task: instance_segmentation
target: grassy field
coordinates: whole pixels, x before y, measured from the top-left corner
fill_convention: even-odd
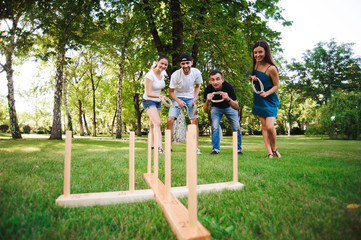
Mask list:
[[[245,185],[244,189],[237,191],[227,191],[220,193],[210,193],[198,195],[198,219],[210,232],[213,239],[361,239],[361,208],[348,208],[349,204],[361,204],[361,141],[330,140],[300,136],[278,136],[278,147],[283,158],[264,159],[266,154],[261,136],[243,136],[243,149],[244,155],[239,157],[239,181]],[[0,239],[176,239],[157,204],[153,201],[138,203],[91,207],[63,208],[55,205],[55,201],[62,193],[63,181],[64,141],[50,141],[46,139],[27,138],[19,140],[4,139],[0,140]],[[85,139],[75,138],[72,146],[71,193],[118,191],[128,190],[128,139],[116,140],[108,138],[94,139]],[[211,155],[211,139],[203,136],[200,140],[200,148],[203,154],[198,156],[198,184],[232,181],[232,166],[231,137],[224,137],[221,143],[221,153],[216,156]],[[172,186],[185,186],[185,144],[174,144],[172,156]],[[141,175],[146,172],[146,136],[136,140],[135,188],[140,189],[148,188]],[[164,179],[164,156],[160,155],[160,177]],[[182,203],[187,205],[187,198],[181,198]]]

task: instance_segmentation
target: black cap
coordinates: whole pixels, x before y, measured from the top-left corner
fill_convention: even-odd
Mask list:
[[[180,63],[181,62],[186,61],[192,61],[192,57],[191,54],[187,53],[182,53],[179,58]]]

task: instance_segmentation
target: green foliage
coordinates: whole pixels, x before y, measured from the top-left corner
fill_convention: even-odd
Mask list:
[[[58,66],[64,66],[64,77],[68,90],[68,107],[74,121],[79,121],[79,99],[83,105],[81,109],[85,112],[90,128],[91,122],[92,104],[90,92],[89,68],[92,63],[84,57],[94,54],[95,61],[103,67],[94,68],[94,73],[99,81],[95,96],[96,100],[95,109],[98,130],[103,133],[110,133],[115,112],[118,81],[122,70],[122,117],[123,129],[136,129],[138,117],[142,119],[141,128],[147,128],[147,119],[141,106],[135,107],[140,101],[145,87],[141,84],[141,78],[161,52],[171,58],[168,75],[178,68],[177,58],[181,51],[191,52],[194,57],[194,63],[203,73],[204,83],[201,87],[200,101],[198,107],[202,105],[202,92],[208,83],[209,70],[218,69],[224,72],[225,79],[234,86],[241,108],[252,105],[251,91],[248,85],[248,77],[251,67],[251,47],[256,40],[264,39],[271,43],[274,51],[278,50],[280,33],[269,28],[267,22],[270,17],[287,25],[291,24],[281,16],[282,10],[277,5],[277,0],[238,1],[221,1],[211,0],[206,3],[199,1],[162,1],[158,2],[148,1],[140,2],[124,0],[93,1],[48,0],[50,1],[28,1],[37,5],[32,20],[40,30],[34,51],[37,58],[54,64],[55,58],[59,52],[66,52],[65,59],[58,62]],[[31,124],[35,129],[39,126],[48,127],[48,112],[39,106],[34,113],[33,121],[29,122],[29,114],[19,119],[25,119],[22,124]],[[200,111],[200,129],[203,134],[208,128],[208,118]],[[178,16],[172,9],[173,4],[179,4],[180,9]],[[175,23],[182,23],[182,27],[177,33]],[[163,126],[166,121],[166,114],[164,109],[162,114]],[[72,124],[76,132],[79,124]],[[49,86],[54,80],[52,76],[49,80]],[[46,120],[42,120],[40,116],[46,116]],[[168,95],[167,87],[163,93]],[[180,41],[175,41],[181,34]]]
[[[37,1],[33,0],[26,1],[1,1],[0,9],[2,9],[0,12],[0,20],[3,21],[5,26],[2,30],[0,35],[0,39],[2,43],[0,46],[0,53],[5,54],[11,53],[11,57],[15,56],[20,57],[24,57],[28,55],[29,51],[34,43],[35,34],[34,33],[37,28],[35,17],[36,11]]]
[[[44,127],[38,127],[34,132],[38,134],[50,134],[51,131],[49,131],[51,130]]]
[[[257,135],[262,134],[261,131],[261,124],[257,116],[253,115],[252,112],[252,108],[250,107],[245,106],[243,110],[242,123],[241,129],[245,134],[254,135],[254,134]]]
[[[4,124],[2,125],[0,125],[0,131],[4,133],[8,131],[9,130],[9,126]]]
[[[29,125],[25,125],[24,127],[23,125],[23,132],[26,134],[30,134],[31,130],[31,127]]]
[[[337,93],[331,100],[328,105],[321,108],[320,127],[331,137],[337,137],[339,135],[348,139],[360,139],[361,130],[361,126],[360,122],[361,118],[361,93]]]
[[[361,58],[353,57],[352,44],[338,44],[333,40],[327,43],[319,42],[313,50],[307,50],[303,57],[303,63],[293,62],[288,68],[296,74],[290,78],[293,89],[301,91],[304,97],[309,97],[321,105],[329,102],[332,97],[333,92],[340,90],[349,92],[352,91],[359,91],[361,88]]]
[[[3,99],[0,95],[0,124],[4,124],[8,118],[9,114],[6,102],[5,97]]]

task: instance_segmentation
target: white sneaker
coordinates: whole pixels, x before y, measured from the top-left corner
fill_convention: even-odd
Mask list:
[[[196,153],[198,154],[202,154],[200,150],[198,149],[200,148],[197,148]]]

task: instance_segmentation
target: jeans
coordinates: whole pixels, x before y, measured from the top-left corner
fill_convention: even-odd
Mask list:
[[[143,99],[142,102],[143,106],[146,112],[150,107],[154,107],[158,109],[156,110],[161,110],[161,101],[158,102],[158,101],[147,100]]]
[[[192,105],[193,98],[189,98],[179,97],[179,99],[185,102],[187,107],[187,108],[184,109],[186,110],[189,117],[189,119],[198,119],[198,115],[196,113],[194,116],[193,111],[193,109],[191,103]],[[179,115],[180,111],[180,108],[178,104],[175,100],[172,100],[172,104],[169,110],[168,118],[169,117],[173,117],[177,119]]]
[[[230,122],[233,131],[237,131],[237,136],[238,142],[237,144],[238,152],[241,152],[242,137],[240,124],[239,121],[238,112],[234,109],[231,107],[225,108],[225,109],[212,106],[211,110],[212,128],[212,149],[218,152],[220,151],[220,139],[219,128],[221,119],[224,113]]]

